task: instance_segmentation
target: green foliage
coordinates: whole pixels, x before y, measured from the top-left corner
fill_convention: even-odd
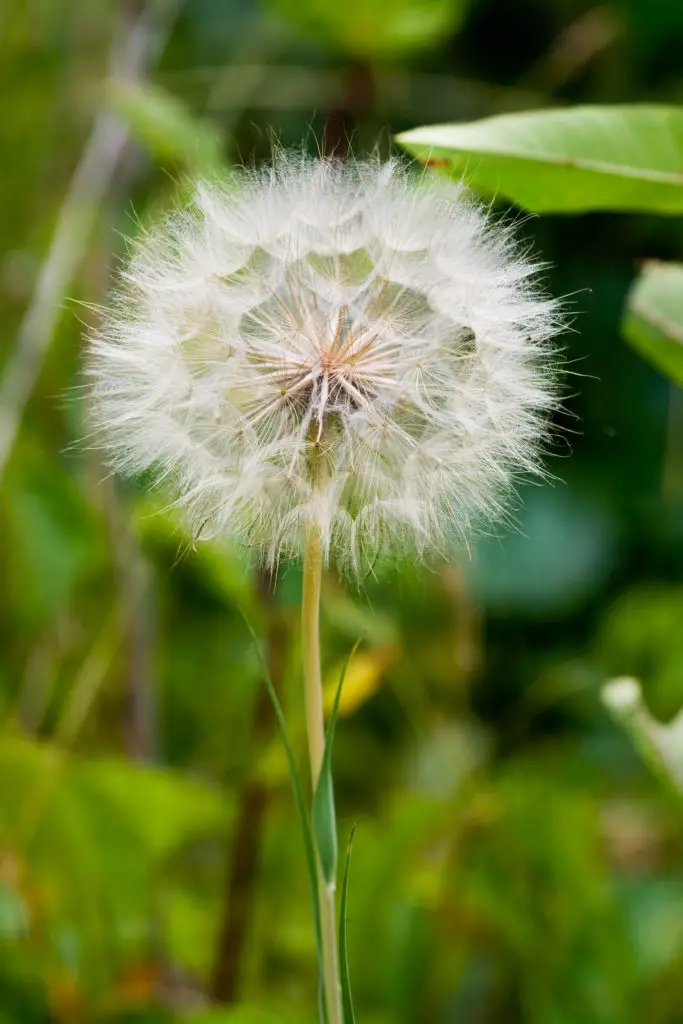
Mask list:
[[[680,169],[683,152],[683,110],[675,107],[640,105],[613,107],[595,105],[559,110],[549,110],[500,115],[469,124],[438,125],[413,129],[398,136],[398,142],[421,160],[432,162],[457,178],[463,177],[483,193],[508,199],[532,211],[542,213],[575,213],[593,210],[644,210],[659,213],[683,213],[683,176]]]
[[[3,780],[3,799],[0,805],[0,854],[8,879],[3,892],[3,915],[10,928],[2,934],[24,942],[44,971],[80,974],[93,995],[104,984],[112,984],[117,962],[148,957],[152,938],[150,916],[159,911],[158,875],[165,861],[189,839],[203,833],[221,832],[227,822],[224,802],[219,794],[182,776],[134,764],[124,759],[78,759],[51,745],[6,735],[0,742],[0,770]]]
[[[272,8],[307,34],[319,40],[331,48],[361,59],[370,60],[400,57],[436,44],[456,28],[465,13],[468,0],[422,0],[418,5],[411,0],[352,0],[343,7],[323,0],[268,0]]]
[[[660,584],[639,586],[623,594],[606,614],[598,636],[598,655],[608,675],[633,676],[642,680],[646,702],[657,717],[663,720],[670,720],[683,705],[683,633],[680,628],[683,617],[683,588]]]
[[[391,134],[411,153],[483,192],[538,212],[598,213],[587,218],[527,219],[521,229],[555,268],[550,286],[580,313],[567,337],[568,412],[558,428],[555,487],[525,488],[511,527],[475,540],[458,567],[401,565],[400,571],[350,592],[326,578],[322,622],[327,707],[340,699],[335,744],[336,809],[345,835],[360,822],[350,880],[348,854],[341,889],[339,933],[346,1017],[367,1024],[641,1024],[679,1024],[683,1002],[683,843],[680,832],[683,527],[681,496],[668,482],[681,451],[677,394],[619,342],[619,332],[669,379],[681,383],[681,232],[676,217],[607,217],[607,211],[683,214],[680,5],[627,0],[588,11],[584,3],[382,0],[368,2],[195,0],[164,24],[162,4],[149,7],[159,49],[136,79],[110,84],[111,55],[131,27],[123,4],[77,0],[68,5],[14,4],[3,10],[0,225],[1,365],[11,351],[99,103],[115,114],[149,157],[122,159],[64,307],[52,350],[25,415],[0,494],[0,1023],[5,1024],[313,1024],[320,947],[311,919],[317,841],[332,872],[334,815],[327,787],[314,831],[298,781],[292,808],[287,775],[296,780],[306,757],[297,616],[301,579],[296,567],[282,566],[276,585],[218,537],[195,543],[165,494],[146,495],[146,481],[115,487],[90,445],[79,366],[82,328],[95,323],[121,237],[149,222],[184,175],[223,174],[223,147],[248,165],[270,158],[270,124],[284,145],[317,144],[326,120],[330,147],[386,151]],[[237,981],[228,1006],[214,997],[225,922],[231,925]],[[243,608],[262,639],[275,711],[262,703],[263,671],[241,621]],[[339,670],[358,635],[367,639],[338,692]]]
[[[98,514],[85,500],[78,481],[66,472],[63,465],[27,446],[21,450],[21,457],[6,477],[0,507],[5,544],[0,556],[3,575],[11,587],[21,587],[24,601],[10,609],[19,626],[35,627],[57,615],[87,579],[96,575],[101,566],[105,549]]]
[[[282,1018],[277,1011],[265,1011],[256,1007],[244,1006],[233,1010],[214,1010],[184,1018],[185,1024],[281,1024]],[[287,1017],[291,1024],[309,1024],[308,1020],[301,1017]]]
[[[133,136],[141,142],[158,161],[176,163],[199,175],[213,175],[223,170],[220,139],[217,128],[194,117],[179,100],[163,90],[148,84],[114,81],[109,85],[109,104],[113,112],[122,120]]]
[[[525,990],[524,1019],[542,1024],[547,1021],[570,1022],[637,1021],[632,1004],[630,953],[616,901],[604,878],[600,851],[598,809],[593,799],[557,776],[550,781],[538,769],[543,766],[519,764],[508,765],[505,772],[477,793],[469,807],[470,825],[457,869],[450,880],[464,920],[472,922],[472,954],[478,947],[477,936],[489,931],[493,945],[505,950],[505,971],[526,973],[527,965],[535,964],[533,981]],[[547,946],[549,933],[553,935],[552,950]],[[576,913],[577,901],[581,904],[581,914]]]
[[[679,385],[683,385],[683,265],[650,261],[643,267],[628,296],[626,312],[622,328],[624,335],[637,351],[668,377]]]
[[[679,796],[683,796],[683,748],[681,742],[683,731],[683,714],[680,714],[665,726],[652,717],[643,702],[639,683],[635,679],[624,677],[612,681],[605,686],[602,694],[604,703],[615,718],[631,737],[635,746],[645,762],[657,776]]]
[[[475,539],[472,563],[464,567],[474,592],[489,608],[503,613],[512,608],[523,608],[530,614],[561,614],[585,599],[607,575],[614,560],[615,539],[615,522],[608,509],[591,493],[582,493],[577,485],[570,495],[559,494],[556,489],[529,487],[523,492],[523,501],[518,513],[521,530],[511,532],[503,538],[486,536]]]

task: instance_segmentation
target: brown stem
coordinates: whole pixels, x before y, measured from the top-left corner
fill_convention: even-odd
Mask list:
[[[374,78],[371,66],[362,62],[355,62],[350,65],[347,71],[345,93],[340,106],[330,111],[326,118],[323,136],[323,149],[326,154],[333,155],[343,159],[348,155],[352,135],[358,118],[372,109],[374,101]]]
[[[143,762],[155,761],[157,754],[157,731],[156,686],[154,667],[154,654],[156,643],[155,617],[152,596],[151,572],[127,512],[120,499],[116,485],[111,479],[105,490],[105,504],[116,569],[125,648],[126,708],[125,723],[127,751],[132,759]]]
[[[241,794],[233,841],[229,843],[225,860],[225,874],[223,906],[211,984],[211,996],[215,1001],[226,1004],[233,1004],[238,1001],[244,949],[247,935],[261,841],[262,826],[268,802],[268,792],[263,785],[251,782],[246,784]],[[263,702],[259,695],[258,702]]]
[[[213,999],[224,1004],[233,1004],[238,1001],[244,954],[256,881],[263,826],[269,802],[269,791],[259,780],[249,778],[244,785],[240,795],[234,832],[227,845],[225,861],[224,892],[210,991]],[[266,654],[270,676],[277,691],[281,690],[285,667],[287,629],[284,620],[273,607],[274,578],[265,570],[259,573],[257,584],[262,603],[268,611],[269,623]],[[265,687],[259,687],[255,700],[250,749],[258,749],[268,741],[273,731],[272,707]]]

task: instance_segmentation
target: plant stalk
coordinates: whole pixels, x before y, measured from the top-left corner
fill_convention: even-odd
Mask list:
[[[321,769],[325,744],[325,733],[320,655],[319,618],[322,565],[322,553],[319,529],[311,527],[307,540],[303,571],[302,636],[305,697],[309,757],[313,792],[317,785]],[[335,884],[326,884],[319,860],[317,866],[320,912],[320,923],[323,959],[323,982],[328,1024],[343,1024],[335,906]]]

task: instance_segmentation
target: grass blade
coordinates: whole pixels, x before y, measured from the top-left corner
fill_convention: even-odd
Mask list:
[[[315,846],[296,766],[293,752],[288,736],[284,714],[272,680],[260,641],[245,613],[240,611],[254,644],[263,674],[263,678],[275,713],[276,719],[286,756],[295,803],[299,818],[304,845],[313,908],[319,980],[323,978],[323,969],[319,898],[318,891]],[[320,987],[319,992],[319,1013],[321,1024],[326,1024],[326,1015]]]
[[[332,771],[331,762],[335,728],[339,707],[339,703],[345,677],[350,663],[359,645],[358,641],[352,649],[341,673],[327,729],[323,758],[320,774],[313,799],[312,812],[312,831],[324,878],[328,885],[333,883],[336,876],[338,851]]]
[[[339,951],[342,994],[342,1002],[344,1018],[344,1024],[355,1024],[355,1020],[351,990],[348,960],[347,931],[346,933],[348,888],[351,853],[356,826],[354,825],[349,837],[341,895],[339,930]]]

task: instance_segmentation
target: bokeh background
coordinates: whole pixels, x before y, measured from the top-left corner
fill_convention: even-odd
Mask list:
[[[271,158],[273,140],[325,152],[391,152],[393,134],[418,125],[576,102],[682,101],[683,5],[675,0],[243,0],[23,0],[0,9],[0,716],[0,1021],[30,1024],[101,1021],[286,1024],[315,1021],[315,954],[303,854],[283,755],[241,608],[260,633],[305,771],[303,710],[298,665],[299,571],[286,566],[276,585],[219,540],[193,545],[164,496],[112,478],[87,437],[81,361],[84,331],[94,323],[128,236],[172,201],[187,174]],[[457,564],[410,568],[352,592],[330,576],[324,587],[324,668],[331,690],[349,648],[364,637],[345,684],[334,758],[342,843],[356,821],[349,907],[350,962],[359,1024],[678,1024],[683,1016],[683,803],[643,763],[600,701],[603,683],[625,672],[640,678],[651,714],[667,723],[683,704],[683,408],[679,394],[622,343],[619,328],[623,298],[642,258],[681,258],[682,222],[642,215],[525,218],[519,228],[550,262],[548,287],[570,297],[573,325],[565,338],[570,392],[550,466],[556,482],[523,488],[514,528],[477,540]]]

